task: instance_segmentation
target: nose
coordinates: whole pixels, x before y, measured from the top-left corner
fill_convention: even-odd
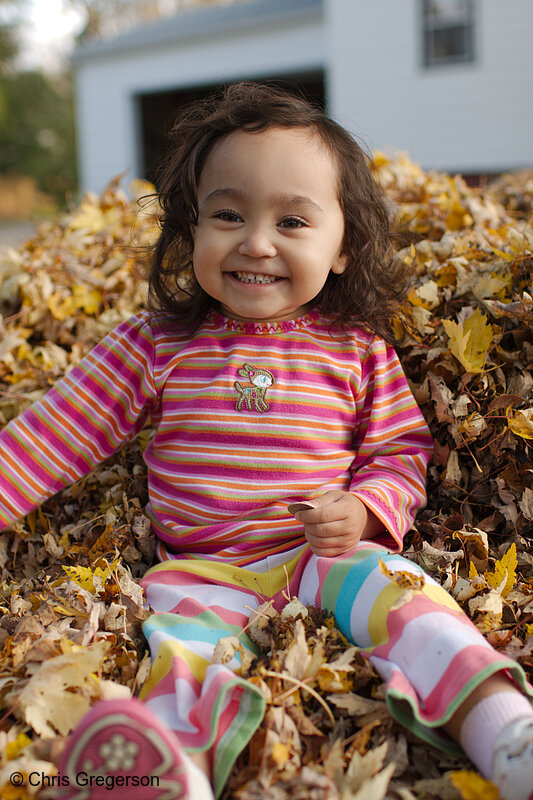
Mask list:
[[[277,251],[268,232],[264,227],[258,226],[249,226],[244,231],[245,235],[238,248],[239,254],[253,258],[261,258],[274,257]]]

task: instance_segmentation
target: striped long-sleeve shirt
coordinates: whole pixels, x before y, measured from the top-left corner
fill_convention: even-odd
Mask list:
[[[380,541],[398,550],[416,512],[425,502],[425,471],[432,447],[431,437],[406,381],[395,351],[379,337],[357,327],[345,335],[330,332],[331,321],[314,312],[300,319],[277,323],[238,323],[212,311],[194,335],[180,331],[169,320],[143,312],[127,320],[109,334],[41,400],[8,424],[0,434],[0,525],[4,528],[65,486],[82,477],[139,432],[149,415],[156,433],[143,454],[148,468],[149,516],[160,542],[159,557],[220,558],[243,566],[267,555],[283,553],[305,542],[302,525],[286,510],[289,503],[336,489],[352,490],[383,522],[388,532]]]

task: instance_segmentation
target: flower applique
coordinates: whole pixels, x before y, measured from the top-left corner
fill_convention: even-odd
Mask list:
[[[238,376],[249,379],[247,383],[241,383],[237,380],[234,385],[239,395],[236,408],[240,412],[245,404],[247,410],[252,411],[264,412],[268,410],[269,406],[265,400],[265,396],[268,388],[274,384],[275,380],[271,372],[265,369],[261,368],[256,369],[249,364],[245,364],[238,371]]]
[[[120,770],[130,771],[134,769],[139,752],[139,748],[137,744],[131,741],[127,741],[122,734],[117,733],[112,736],[110,740],[101,745],[99,749],[99,753],[105,763],[107,770],[114,772]]]

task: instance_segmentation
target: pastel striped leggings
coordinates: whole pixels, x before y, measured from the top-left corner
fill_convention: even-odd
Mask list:
[[[277,608],[284,606],[288,573],[290,594],[305,603],[334,613],[337,626],[347,638],[362,649],[387,683],[387,703],[394,716],[424,739],[444,748],[455,748],[438,729],[477,685],[498,670],[509,670],[517,684],[526,694],[533,695],[521,666],[494,650],[444,589],[426,574],[421,588],[408,593],[380,568],[380,558],[390,573],[402,571],[424,576],[423,571],[414,563],[366,541],[339,558],[315,557],[307,547],[281,559],[268,557],[246,569],[228,564],[205,560],[168,560],[149,570],[142,582],[149,605],[155,613],[143,625],[152,656],[152,669],[140,697],[178,737],[189,753],[212,749],[215,795],[221,792],[232,765],[260,723],[266,708],[260,690],[234,673],[240,664],[237,658],[225,665],[212,663],[213,650],[220,637],[240,634],[252,610],[269,598]],[[255,644],[245,634],[240,637],[244,645],[256,652]]]

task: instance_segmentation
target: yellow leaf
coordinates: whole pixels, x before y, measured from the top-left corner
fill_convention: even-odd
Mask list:
[[[372,158],[372,166],[374,169],[378,169],[389,164],[391,159],[383,152],[378,150],[374,150]]]
[[[60,539],[59,542],[59,546],[64,548],[65,549],[69,546],[70,542],[68,532],[65,530],[62,534]]]
[[[59,604],[53,606],[53,610],[55,613],[63,615],[69,617],[69,616],[88,617],[88,614],[72,606],[67,606],[67,604]]]
[[[136,201],[147,196],[151,196],[155,193],[155,189],[154,184],[144,179],[134,178],[129,185],[130,190],[134,197]]]
[[[500,294],[500,300],[504,300],[505,290],[512,285],[512,276],[510,272],[504,274],[493,272],[491,275],[485,274],[477,281],[473,288],[473,294],[478,299],[486,299]]]
[[[464,770],[454,771],[451,775],[451,780],[454,786],[461,794],[463,800],[501,800],[498,790],[492,782],[486,780],[477,773],[472,771]]]
[[[495,247],[494,247],[489,244],[489,246],[494,253],[505,260],[509,262],[510,262],[514,261],[516,257],[513,255],[505,252]]]
[[[500,593],[502,597],[505,597],[513,587],[516,580],[517,557],[516,548],[516,544],[513,542],[504,555],[501,560],[497,561],[493,572],[485,572],[484,576],[488,584],[494,589]]]
[[[450,320],[441,320],[449,339],[449,350],[464,367],[467,372],[478,373],[483,371],[486,355],[493,338],[493,333],[491,325],[487,323],[487,318],[477,308],[465,321],[464,325]]]
[[[63,296],[60,292],[56,292],[49,297],[47,301],[47,306],[54,318],[63,321],[73,314],[75,308],[75,304],[72,296]]]
[[[331,664],[323,664],[320,668],[316,676],[317,681],[320,688],[323,692],[327,691],[335,693],[345,693],[349,691],[353,688],[353,677],[345,670],[333,669]]]
[[[61,567],[70,579],[76,582],[82,588],[93,593],[97,592],[97,585],[100,586],[104,583],[118,563],[115,561],[106,568],[96,567],[93,569],[87,567],[77,566],[70,567],[66,566]]]
[[[98,233],[107,228],[112,228],[118,225],[119,221],[119,210],[113,207],[104,211],[95,203],[91,202],[91,198],[86,197],[82,202],[78,211],[73,214],[69,220],[68,227],[72,230],[82,230],[94,234]],[[94,199],[98,202],[97,198]]]
[[[76,309],[82,309],[87,315],[93,315],[98,312],[102,298],[102,293],[100,290],[92,289],[84,285],[75,285],[72,290],[73,296],[73,302]]]
[[[274,742],[271,748],[270,757],[271,761],[277,766],[281,767],[285,766],[290,757],[290,753],[289,749],[286,744],[279,741]]]
[[[22,733],[19,733],[17,737],[14,741],[8,742],[5,748],[5,753],[7,760],[11,760],[17,757],[24,748],[29,745],[32,741],[29,737]]]
[[[434,274],[436,281],[438,287],[451,287],[455,286],[457,278],[457,266],[449,261],[442,265]]]
[[[450,210],[446,218],[446,226],[449,230],[456,231],[472,225],[473,221],[471,216],[461,203],[458,200],[453,202]]]
[[[408,300],[415,306],[420,306],[427,309],[433,309],[439,305],[440,299],[438,292],[438,287],[436,282],[432,280],[428,280],[416,288],[411,289]]]
[[[6,359],[10,356],[15,348],[21,349],[21,347],[28,348],[26,341],[31,332],[25,328],[18,328],[12,325],[5,329],[2,322],[0,322],[0,362],[2,361],[7,363]]]
[[[508,428],[516,435],[529,440],[533,439],[533,408],[531,408],[515,411],[510,408],[506,409],[507,422]]]

